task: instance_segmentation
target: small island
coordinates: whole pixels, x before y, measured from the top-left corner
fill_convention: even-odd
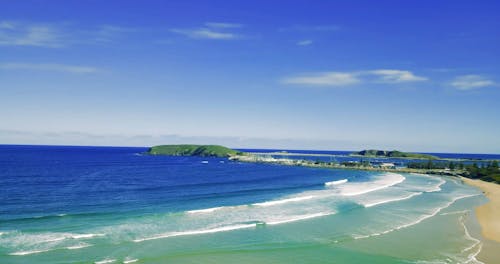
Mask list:
[[[434,159],[438,159],[438,157],[432,155],[417,153],[412,153],[399,151],[395,150],[391,151],[383,150],[377,150],[372,149],[368,150],[364,150],[357,152],[352,153],[349,155],[353,156],[374,157],[396,158],[415,159],[427,159],[425,160]]]
[[[188,156],[211,157],[228,157],[236,155],[241,155],[242,153],[238,151],[225,147],[218,145],[201,145],[183,144],[178,145],[160,145],[152,147],[145,153],[151,155],[157,155],[180,156]]]

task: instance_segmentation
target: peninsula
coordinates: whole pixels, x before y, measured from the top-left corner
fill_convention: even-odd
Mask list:
[[[396,158],[415,159],[427,159],[425,160],[434,159],[438,159],[438,157],[432,155],[417,153],[413,153],[405,152],[394,150],[393,151],[381,150],[369,149],[371,150],[364,150],[357,152],[352,153],[349,155],[353,156],[374,157]]]
[[[236,155],[242,155],[243,153],[229,148],[218,145],[200,145],[184,144],[179,145],[160,145],[152,147],[145,153],[151,155],[157,155],[180,156],[189,156],[212,157],[228,157]]]

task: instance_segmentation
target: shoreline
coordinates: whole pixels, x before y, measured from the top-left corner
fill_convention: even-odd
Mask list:
[[[475,214],[481,229],[481,235],[483,238],[483,249],[477,258],[485,263],[492,263],[500,257],[500,253],[498,251],[498,247],[500,244],[500,185],[492,182],[487,182],[477,179],[471,179],[463,177],[459,178],[466,184],[481,189],[484,195],[488,198],[488,202],[475,208]]]

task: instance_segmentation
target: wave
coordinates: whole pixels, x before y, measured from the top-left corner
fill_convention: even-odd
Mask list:
[[[101,237],[106,235],[104,234],[64,234],[63,236],[45,240],[39,241],[42,242],[55,242],[64,240],[69,239],[76,239],[74,240],[83,239],[87,239],[97,237]]]
[[[317,197],[312,195],[308,195],[306,196],[301,196],[289,198],[287,198],[279,200],[274,200],[258,203],[254,203],[250,205],[251,206],[261,207],[265,207],[279,205],[292,202],[298,202],[313,199]],[[249,207],[250,206],[248,205],[241,205],[237,206],[225,206],[215,207],[203,209],[199,209],[186,211],[187,214],[198,214],[211,213],[216,211],[223,210]]]
[[[473,261],[477,263],[484,264],[484,263],[476,259],[476,256],[480,253],[482,248],[482,244],[481,241],[471,236],[465,224],[465,217],[463,214],[460,218],[460,222],[464,230],[465,235],[466,239],[467,239],[473,242],[474,243],[470,246],[466,248],[461,251],[463,253],[471,250],[477,246],[478,246],[478,249],[474,252],[468,255],[468,260],[466,263]]]
[[[314,218],[335,214],[335,212],[320,212],[322,213],[317,213],[313,214],[305,215],[298,216],[283,220],[274,221],[270,222],[265,222],[266,225],[275,225],[292,222],[304,220]]]
[[[71,250],[72,250],[84,248],[92,246],[92,244],[83,243],[83,244],[76,245],[74,246],[69,246],[65,248]]]
[[[442,190],[441,187],[442,185],[446,183],[446,181],[440,178],[440,182],[432,188],[431,189],[426,191],[427,192],[437,192]]]
[[[101,264],[112,263],[116,261],[116,259],[106,259],[99,261],[95,261],[94,264]]]
[[[415,192],[403,197],[400,197],[388,199],[371,203],[369,203],[361,204],[365,207],[371,207],[382,204],[398,201],[405,200],[409,199],[415,196],[421,195],[423,193],[421,192]]]
[[[204,209],[200,209],[187,211],[185,212],[189,214],[206,213],[210,213],[224,208],[226,208],[222,206],[220,207],[216,207]]]
[[[380,232],[367,235],[353,235],[352,237],[355,239],[360,239],[369,238],[371,237],[383,235],[391,232],[409,227],[418,224],[423,221],[436,215],[441,211],[446,208],[447,208],[452,205],[452,204],[458,200],[479,195],[480,194],[471,194],[469,195],[465,195],[453,198],[450,202],[446,203],[443,207],[439,207],[434,210],[429,214],[426,214],[422,216],[416,220],[412,222],[398,226],[394,228]]]
[[[442,216],[449,215],[461,214],[465,214],[471,211],[469,210],[464,210],[460,211],[456,211],[444,213],[439,214]]]
[[[10,253],[9,254],[9,255],[18,256],[28,255],[40,253],[50,251],[54,249],[45,249],[43,250],[37,250],[25,251],[21,251]]]
[[[344,179],[340,180],[327,182],[325,182],[325,186],[330,186],[342,184],[348,182],[348,179]]]
[[[386,173],[382,175],[384,176],[379,177],[373,181],[367,182],[359,182],[347,184],[339,186],[339,190],[341,195],[346,196],[354,196],[371,192],[387,188],[392,186],[403,182],[406,178],[400,174],[392,173]]]
[[[300,201],[309,200],[315,198],[315,196],[309,195],[307,196],[305,196],[290,198],[279,200],[270,201],[259,203],[255,203],[251,205],[255,206],[259,206],[264,207],[278,205],[287,203],[292,202],[296,202]]]
[[[75,234],[73,235],[72,235],[68,238],[75,239],[84,239],[96,237],[101,237],[106,235],[104,234]]]
[[[149,240],[161,239],[164,238],[181,236],[194,235],[205,234],[221,232],[237,230],[238,229],[244,229],[253,227],[257,227],[256,226],[255,222],[251,224],[243,224],[235,225],[220,227],[209,229],[193,230],[189,231],[177,232],[173,232],[159,235],[151,237],[138,239],[134,239],[133,242],[141,242]]]
[[[128,257],[124,259],[122,263],[126,264],[131,263],[137,262],[139,260],[137,259],[133,259]]]

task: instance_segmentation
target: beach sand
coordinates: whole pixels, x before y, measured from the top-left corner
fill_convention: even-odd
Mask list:
[[[467,184],[480,188],[489,200],[486,204],[477,207],[475,211],[479,223],[481,227],[482,236],[486,239],[491,241],[485,241],[483,249],[478,259],[487,263],[500,263],[500,254],[498,251],[500,244],[500,185],[498,184],[487,182],[480,180],[475,180],[462,177],[460,178]]]

